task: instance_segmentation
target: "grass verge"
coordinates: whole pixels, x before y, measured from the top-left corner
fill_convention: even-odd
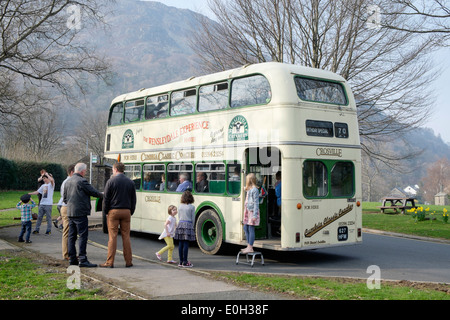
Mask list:
[[[419,283],[407,281],[381,281],[380,285],[380,289],[369,289],[365,280],[342,278],[328,278],[293,276],[267,275],[225,272],[218,272],[213,274],[216,279],[227,281],[237,285],[267,292],[273,292],[285,294],[289,297],[297,299],[318,300],[450,300],[450,285],[445,284],[425,283]]]
[[[82,275],[81,289],[68,289],[67,284],[67,280],[70,275],[66,273],[66,268],[56,260],[25,250],[0,250],[0,284],[0,300],[129,300],[134,299],[134,297],[107,284]]]

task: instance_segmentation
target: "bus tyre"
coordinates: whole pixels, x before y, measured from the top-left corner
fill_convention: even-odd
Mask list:
[[[220,249],[222,245],[223,237],[223,230],[221,222],[217,213],[213,209],[209,209],[200,213],[199,217],[196,224],[196,236],[198,245],[202,252],[209,254],[216,254]]]

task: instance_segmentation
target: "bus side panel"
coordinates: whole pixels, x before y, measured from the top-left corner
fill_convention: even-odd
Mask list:
[[[302,234],[303,240],[303,244],[306,248],[311,247],[328,246],[355,243],[357,239],[356,218],[357,207],[355,202],[344,199],[336,199],[331,202],[326,200],[312,201],[304,201],[304,230]]]
[[[224,213],[224,217],[226,222],[226,235],[225,237],[228,243],[229,242],[235,243],[244,240],[244,235],[242,222],[243,220],[243,204],[245,200],[245,191],[244,193],[241,186],[241,195],[226,199],[226,209]]]
[[[131,220],[130,227],[131,231],[136,231],[138,232],[142,231],[141,225],[141,221],[143,212],[143,208],[142,193],[137,190],[136,193],[136,198],[137,198],[135,211],[131,218]]]
[[[297,208],[297,204],[300,203],[302,189],[301,180],[301,167],[298,159],[290,159],[282,158],[282,185],[281,189],[282,193],[281,218],[281,248],[301,248],[301,243],[298,238],[299,234],[301,236],[303,228],[302,219],[303,212]],[[292,186],[291,188],[284,186]]]
[[[147,192],[143,191],[145,192],[140,192],[141,196],[141,204],[142,202],[141,211],[141,231],[154,234],[159,234],[163,232],[164,228],[164,224],[168,216],[168,206],[172,204],[178,207],[180,202],[180,194],[166,194],[158,192]]]

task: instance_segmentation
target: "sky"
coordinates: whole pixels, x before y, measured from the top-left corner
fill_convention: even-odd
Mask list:
[[[433,129],[433,130],[436,135],[440,135],[444,142],[450,143],[450,47],[439,50],[434,56],[435,63],[440,64],[443,70],[439,78],[435,80],[434,87],[436,97],[436,101],[433,113],[428,122],[424,123],[423,126]],[[162,4],[179,8],[188,9],[205,15],[209,15],[210,11],[208,7],[207,0],[159,0]]]

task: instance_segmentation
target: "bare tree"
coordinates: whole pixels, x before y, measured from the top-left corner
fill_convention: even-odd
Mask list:
[[[388,192],[393,189],[396,185],[396,181],[395,176],[392,169],[387,166],[384,162],[377,159],[371,158],[366,155],[368,154],[363,154],[363,157],[361,166],[363,198],[363,201],[375,201],[377,202],[390,193]]]
[[[212,22],[205,19],[201,22],[203,26],[193,38],[192,48],[197,54],[205,72],[213,72],[250,63],[273,61],[292,63],[332,71],[341,75],[350,83],[356,98],[359,111],[360,132],[364,151],[377,159],[392,161],[407,158],[415,153],[392,154],[388,155],[373,148],[379,140],[392,142],[406,132],[419,126],[430,116],[434,100],[429,84],[437,77],[438,70],[429,55],[443,38],[433,33],[419,35],[385,27],[380,23],[368,24],[371,13],[369,5],[376,5],[385,12],[396,13],[383,16],[384,25],[395,26],[406,25],[412,18],[404,13],[407,9],[404,4],[387,1],[359,0],[208,0],[216,21]]]
[[[22,119],[35,109],[51,108],[50,102],[55,102],[55,97],[61,98],[65,98],[67,102],[75,104],[75,96],[85,92],[90,75],[105,81],[109,77],[108,65],[102,57],[98,57],[90,46],[86,44],[86,32],[91,26],[103,23],[102,9],[112,1],[80,0],[76,1],[68,0],[7,0],[0,3],[0,125],[6,125],[12,117]]]
[[[394,15],[399,14],[415,18],[413,19],[408,19],[406,24],[400,25],[391,25],[381,20],[382,26],[406,32],[427,34],[432,33],[437,33],[444,34],[447,39],[450,37],[450,1],[446,0],[429,0],[425,1],[397,0],[392,0],[392,2],[400,5],[404,9],[400,12],[383,12],[382,16]],[[440,44],[444,45],[447,43],[443,42]]]
[[[64,135],[64,125],[56,111],[42,109],[29,114],[29,116],[23,118],[22,121],[14,121],[10,122],[8,127],[4,127],[1,132],[3,143],[3,156],[12,159],[31,161],[52,161],[61,149]]]
[[[86,114],[81,117],[81,123],[77,127],[75,131],[76,137],[75,135],[74,139],[77,143],[78,147],[81,156],[86,155],[86,151],[90,152],[92,151],[97,157],[101,162],[104,154],[105,138],[107,126],[108,111],[99,112],[92,114]]]
[[[434,199],[434,195],[440,192],[450,192],[450,161],[446,158],[442,158],[435,162],[430,165],[427,171],[427,175],[422,179],[424,195],[425,200],[432,202]]]

